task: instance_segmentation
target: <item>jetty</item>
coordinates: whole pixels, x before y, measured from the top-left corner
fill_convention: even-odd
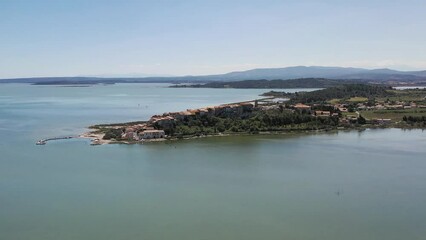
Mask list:
[[[43,139],[37,141],[36,144],[37,145],[45,145],[48,141],[61,140],[67,139],[78,138],[78,136],[67,136],[63,137],[58,137]]]

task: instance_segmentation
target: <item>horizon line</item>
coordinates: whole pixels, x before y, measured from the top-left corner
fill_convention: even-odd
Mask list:
[[[121,78],[127,78],[131,79],[142,78],[162,78],[185,77],[198,77],[220,75],[242,72],[253,70],[270,69],[279,69],[303,67],[310,68],[334,68],[351,69],[374,70],[390,70],[402,72],[417,72],[426,71],[426,68],[422,70],[401,70],[396,68],[384,67],[379,68],[367,67],[358,67],[336,66],[332,66],[310,65],[291,65],[293,66],[279,67],[267,67],[251,68],[243,70],[236,70],[223,73],[205,74],[194,75],[192,74],[179,75],[167,74],[161,74],[131,73],[127,73],[95,74],[91,74],[83,75],[85,74],[71,75],[51,76],[41,75],[37,76],[17,77],[0,77],[0,80],[26,79],[39,78],[96,78],[105,79],[112,78],[110,79]],[[138,74],[147,76],[124,76],[127,75],[138,75]],[[118,76],[112,76],[116,74]]]

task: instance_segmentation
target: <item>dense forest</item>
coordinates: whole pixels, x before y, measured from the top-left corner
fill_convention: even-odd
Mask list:
[[[251,116],[244,118],[239,117],[231,118],[223,118],[207,116],[198,116],[186,119],[182,121],[178,121],[175,128],[168,132],[171,136],[181,137],[191,135],[209,135],[221,133],[255,133],[269,131],[298,130],[311,130],[335,128],[339,122],[338,116],[334,117],[318,118],[306,112],[296,111],[296,113],[282,107],[281,108],[264,111],[254,111]]]
[[[392,90],[392,88],[388,86],[380,85],[356,84],[348,84],[340,86],[309,92],[304,92],[292,94],[290,98],[290,102],[313,103],[324,102],[333,99],[348,99],[354,97],[363,97],[368,99],[380,97],[386,97],[394,94],[388,90]]]

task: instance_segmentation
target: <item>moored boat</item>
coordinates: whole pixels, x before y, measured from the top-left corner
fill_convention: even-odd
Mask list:
[[[40,140],[36,142],[36,145],[44,145],[47,143],[43,140]]]

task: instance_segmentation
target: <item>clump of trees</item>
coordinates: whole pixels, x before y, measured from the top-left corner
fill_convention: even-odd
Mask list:
[[[205,116],[196,116],[182,120],[176,122],[176,127],[171,131],[171,135],[181,137],[191,135],[199,136],[202,135],[209,135],[221,133],[257,133],[261,131],[303,130],[309,130],[329,128],[337,126],[339,124],[339,120],[338,116],[328,117],[316,117],[311,115],[307,112],[286,110],[280,108],[276,109],[265,111],[261,110],[253,112],[250,116],[238,117],[218,117],[203,115]]]
[[[426,126],[426,116],[403,116],[403,121],[404,121],[410,124],[415,125],[413,124],[419,125]]]
[[[109,128],[105,130],[105,135],[103,137],[104,140],[116,139],[117,140],[121,139],[121,136],[123,132],[123,129],[119,128],[120,129]]]
[[[357,123],[363,125],[367,123],[366,119],[361,115],[357,118]]]

